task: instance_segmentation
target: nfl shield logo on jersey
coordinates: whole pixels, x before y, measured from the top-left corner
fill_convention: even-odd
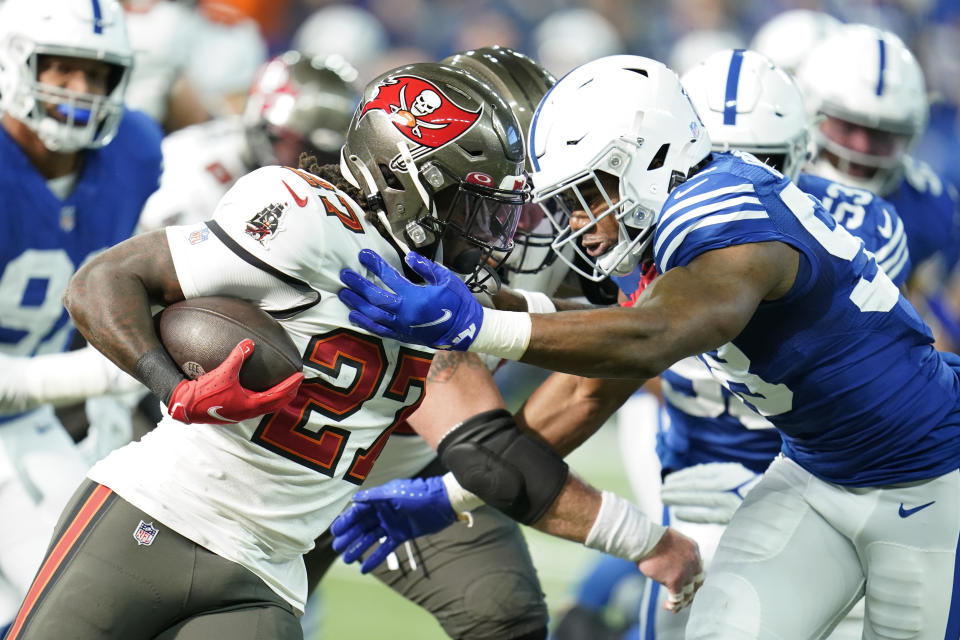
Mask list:
[[[133,533],[133,536],[139,545],[148,546],[152,544],[159,530],[150,523],[145,523],[142,519]]]

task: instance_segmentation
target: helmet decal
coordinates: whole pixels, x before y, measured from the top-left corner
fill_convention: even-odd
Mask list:
[[[744,51],[743,49],[735,49],[732,54],[726,82],[726,94],[724,104],[723,125],[729,125],[736,124],[737,107],[737,92]]]
[[[419,145],[432,148],[440,147],[454,140],[468,130],[480,118],[482,107],[472,111],[460,108],[435,85],[423,79],[411,76],[401,76],[386,80],[380,84],[374,97],[363,105],[360,118],[375,110],[381,110],[387,113],[395,127],[406,137]]]
[[[886,59],[886,49],[883,37],[882,36],[878,38],[879,52],[879,63],[878,78],[876,90],[876,95],[880,97],[883,93],[884,87],[884,72],[886,64],[885,57]]]

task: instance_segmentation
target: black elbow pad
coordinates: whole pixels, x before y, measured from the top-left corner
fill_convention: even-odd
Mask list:
[[[562,489],[568,474],[568,465],[545,442],[518,429],[512,415],[506,410],[498,409],[481,413],[465,421],[444,437],[438,448],[441,462],[454,474],[461,486],[477,495],[487,503],[521,523],[532,524],[545,513]]]

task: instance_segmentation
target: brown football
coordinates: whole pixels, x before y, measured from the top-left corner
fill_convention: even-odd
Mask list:
[[[157,330],[163,344],[175,362],[189,378],[194,379],[220,365],[241,340],[249,338],[255,342],[254,352],[240,370],[240,383],[246,388],[256,391],[266,390],[302,369],[302,360],[297,348],[281,325],[268,314],[251,303],[232,297],[211,296],[189,299],[167,306],[157,317]]]

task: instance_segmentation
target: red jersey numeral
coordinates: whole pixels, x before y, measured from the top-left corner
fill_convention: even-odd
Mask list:
[[[354,373],[342,386],[317,377],[305,379],[295,399],[280,412],[264,416],[252,438],[254,442],[280,455],[329,476],[333,476],[350,435],[349,430],[328,424],[315,432],[305,428],[312,412],[318,412],[330,419],[339,422],[360,410],[365,402],[375,395],[387,372],[388,361],[381,339],[345,329],[337,329],[327,334],[313,337],[306,351],[304,361],[306,367],[326,374],[340,381],[346,370]],[[357,485],[364,481],[391,433],[419,406],[432,354],[402,347],[391,378],[382,396],[403,403],[413,388],[421,388],[420,399],[396,412],[392,424],[384,430],[369,448],[357,451],[344,479]]]
[[[320,197],[328,216],[336,216],[345,227],[355,233],[366,233],[356,213],[341,195],[336,194],[334,185],[310,173],[289,167],[285,167],[296,174],[312,187],[325,189],[333,193],[339,204],[332,202],[330,195],[324,194]]]

